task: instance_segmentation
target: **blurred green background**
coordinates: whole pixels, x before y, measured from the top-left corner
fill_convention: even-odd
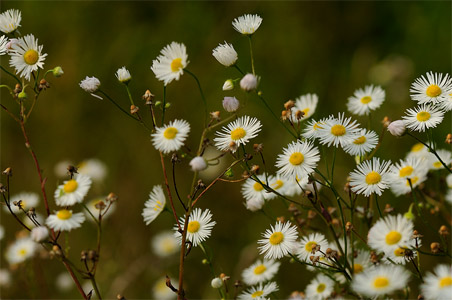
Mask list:
[[[428,71],[451,72],[451,1],[352,2],[207,2],[25,1],[1,1],[1,12],[14,7],[22,11],[21,35],[34,33],[47,54],[45,70],[61,65],[65,73],[60,79],[48,76],[51,88],[42,94],[27,125],[30,139],[47,178],[47,192],[50,196],[59,182],[53,167],[62,160],[78,162],[95,156],[107,164],[109,172],[104,184],[91,191],[88,198],[115,192],[120,198],[115,212],[105,223],[98,282],[105,297],[112,298],[120,293],[131,299],[150,299],[153,282],[165,274],[177,278],[178,256],[165,260],[158,259],[151,251],[150,238],[161,230],[173,228],[173,220],[171,214],[163,214],[149,226],[145,226],[141,213],[151,187],[162,182],[159,156],[142,127],[119,112],[110,102],[93,98],[77,85],[86,76],[97,76],[102,83],[102,88],[128,110],[128,99],[124,87],[116,81],[114,72],[125,65],[133,77],[130,87],[146,121],[151,124],[141,97],[148,88],[161,101],[164,85],[157,81],[150,67],[162,48],[174,40],[186,44],[190,63],[187,68],[199,77],[211,111],[222,110],[221,101],[224,96],[235,96],[246,104],[241,113],[257,117],[263,122],[263,130],[253,142],[263,142],[270,173],[274,173],[276,156],[292,139],[255,97],[236,90],[223,92],[221,88],[225,79],[238,77],[237,70],[223,68],[210,53],[222,41],[232,43],[239,54],[239,66],[250,71],[248,40],[233,29],[231,23],[234,18],[247,13],[258,14],[263,17],[262,25],[253,37],[256,71],[262,78],[260,88],[273,110],[279,115],[284,102],[309,92],[318,94],[320,101],[314,119],[346,111],[346,100],[356,89],[368,84],[382,85],[386,92],[386,100],[382,108],[372,115],[372,128],[381,133],[381,121],[385,115],[394,120],[415,104],[409,97],[409,88],[414,79]],[[231,283],[240,278],[241,271],[257,258],[256,242],[269,226],[269,220],[262,214],[252,214],[244,208],[239,185],[220,183],[207,193],[199,207],[211,209],[217,223],[207,243],[213,251],[215,270],[231,276]],[[54,277],[65,270],[59,262],[35,259],[14,271],[12,287],[2,290],[2,298],[78,298],[77,290],[61,293],[55,288]],[[39,193],[37,174],[17,124],[2,111],[1,115],[1,168],[13,167],[13,193],[24,190]],[[190,122],[192,129],[187,144],[192,150],[197,147],[202,127],[200,112],[202,103],[194,80],[186,74],[168,86],[168,100],[172,105],[167,114],[167,120],[182,118]],[[188,257],[186,265],[186,292],[189,299],[218,297],[218,293],[210,287],[211,274],[207,266],[201,264],[202,252],[195,248]],[[304,290],[312,275],[300,265],[290,264],[286,258],[276,279],[281,286],[278,297],[286,297],[294,290]],[[70,233],[71,257],[76,261],[81,250],[96,247],[95,226],[88,222],[81,228]],[[381,158],[396,160],[403,157],[413,143],[408,138],[398,139],[388,135],[378,153]],[[176,168],[179,190],[183,198],[188,193],[192,175],[186,159]],[[339,188],[353,167],[354,160],[340,151],[336,173]],[[20,227],[3,211],[0,216],[7,232],[1,246],[2,252]],[[381,201],[389,202],[400,212],[406,211],[410,198],[395,198],[388,190]],[[451,119],[448,113],[441,129],[434,132],[440,145],[451,128]],[[206,183],[221,172],[221,168],[211,168],[202,175]],[[121,291],[111,284],[126,274],[132,274]],[[13,109],[15,104],[3,88],[0,103]],[[278,200],[269,204],[276,215],[287,214]],[[38,271],[46,286],[39,288],[33,269]],[[1,84],[15,84],[5,74],[1,73]],[[1,66],[9,66],[8,57],[0,56]],[[428,246],[435,238],[426,236],[423,243]],[[131,273],[137,264],[147,266]],[[437,229],[442,221],[435,219],[433,225]],[[2,254],[1,267],[8,267]],[[45,213],[42,201],[38,211]],[[357,118],[364,125],[368,119]],[[325,192],[326,202],[332,194]],[[430,260],[434,266],[440,260]]]

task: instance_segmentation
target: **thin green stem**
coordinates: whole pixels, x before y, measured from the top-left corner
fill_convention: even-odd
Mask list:
[[[375,199],[376,204],[379,214],[379,216],[382,218],[383,217],[382,214],[378,200],[378,198],[377,194],[373,194]]]
[[[18,77],[11,73],[2,66],[0,64],[0,68],[9,75],[13,77],[18,83],[18,84],[22,85],[22,84]]]
[[[163,94],[163,100],[162,113],[161,126],[165,125],[164,124],[164,122],[166,107],[166,89],[167,89],[166,85],[164,85]]]
[[[103,95],[112,103],[122,112],[129,117],[139,122],[140,121],[131,115],[125,110],[115,101],[107,94],[103,91],[102,90],[98,90],[99,93]]]
[[[195,74],[191,72],[187,69],[185,69],[186,72],[194,78],[196,82],[204,105],[205,113],[205,119],[207,119],[208,112],[207,107],[207,102],[204,94],[199,80]]]
[[[243,75],[245,75],[245,73],[239,68],[237,64],[234,64],[233,67],[234,67]]]
[[[252,45],[252,36],[250,35],[248,35],[249,40],[248,38],[250,49],[250,56],[251,60],[252,70],[253,75],[255,75],[254,59]]]
[[[436,156],[439,161],[446,169],[449,173],[452,173],[452,170],[448,167],[437,153],[434,148],[433,148],[429,145],[418,138],[410,133],[411,132],[407,132],[407,136],[408,135],[412,137],[425,146]]]
[[[129,99],[131,103],[131,105],[134,105],[134,103],[130,90],[128,86],[128,84],[125,84],[126,89],[128,94]]]

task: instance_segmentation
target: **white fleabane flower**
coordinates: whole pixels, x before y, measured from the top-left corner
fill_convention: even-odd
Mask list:
[[[164,47],[161,51],[159,56],[154,60],[151,69],[154,73],[157,79],[164,82],[165,87],[174,80],[179,80],[180,76],[183,75],[183,71],[189,63],[185,45],[181,43],[173,42],[171,44]]]
[[[260,26],[262,22],[262,18],[261,17],[257,15],[246,14],[234,19],[233,23],[232,24],[235,30],[240,33],[246,35],[252,35]]]
[[[213,48],[212,54],[216,59],[219,62],[223,65],[227,67],[231,66],[235,64],[238,58],[237,52],[235,50],[232,44],[228,44],[226,41],[224,45],[220,44],[214,50]]]
[[[223,282],[219,277],[215,277],[217,278],[212,279],[211,284],[212,288],[218,289],[222,287],[223,286]]]
[[[267,229],[262,235],[264,239],[258,240],[259,247],[258,247],[260,255],[261,254],[265,253],[265,258],[272,259],[278,259],[283,257],[291,253],[296,249],[297,245],[297,241],[296,241],[298,237],[297,228],[289,223],[291,222],[281,223],[279,220],[274,227],[271,224],[271,229]]]
[[[187,229],[187,240],[193,243],[194,248],[195,247],[203,242],[210,237],[212,229],[216,223],[215,221],[212,221],[212,215],[209,209],[205,209],[203,212],[200,208],[196,208],[196,209],[192,211],[189,217],[189,221]],[[177,224],[174,228],[175,233],[174,234],[178,240],[180,245],[182,237],[181,234],[178,230]],[[182,228],[184,228],[185,220],[183,216],[180,220],[180,224]]]
[[[248,141],[257,136],[257,134],[261,129],[261,123],[258,119],[247,116],[243,116],[230,123],[225,127],[222,128],[222,131],[217,131],[216,134],[217,137],[214,139],[216,147],[221,151],[226,151],[230,150],[234,153],[241,144],[245,145]]]
[[[7,54],[8,52],[7,43],[8,45],[8,38],[4,35],[0,37],[0,56]]]
[[[21,13],[19,10],[15,9],[10,9],[0,14],[0,31],[4,32],[5,33],[10,33],[14,32],[17,28],[21,26],[20,24],[21,20]]]
[[[242,272],[242,276],[244,283],[251,286],[271,280],[278,271],[280,263],[273,260],[269,260],[263,259],[265,260],[258,260],[253,264]]]
[[[39,68],[43,69],[44,61],[47,55],[42,53],[43,46],[38,44],[38,40],[31,34],[22,37],[18,38],[16,43],[12,44],[11,51],[8,51],[11,57],[9,62],[11,67],[14,67],[16,72],[19,76],[24,78],[29,81],[31,73]]]
[[[330,296],[334,289],[335,282],[327,276],[322,274],[319,274],[307,285],[306,290],[306,297],[308,297],[308,299],[312,299],[317,300],[325,299]]]
[[[283,153],[278,155],[276,166],[279,168],[277,172],[282,175],[289,178],[302,178],[307,176],[312,173],[317,166],[317,164],[320,159],[319,152],[317,148],[310,142],[304,142],[296,141],[298,142],[293,142],[283,149]]]
[[[428,157],[430,153],[428,149],[424,144],[421,143],[417,143],[413,145],[410,150],[406,157],[408,158],[415,157],[421,159],[428,159]]]
[[[84,175],[88,176],[94,181],[101,181],[105,179],[107,172],[107,167],[105,163],[100,160],[95,158],[91,158],[83,161],[79,164],[77,165],[77,169],[78,173]]]
[[[35,209],[39,202],[39,195],[35,193],[27,192],[21,192],[18,194],[13,195],[10,199],[10,206],[12,211],[16,214],[20,213],[21,211],[17,205],[14,205],[14,202],[18,203],[20,200],[21,206],[25,211],[27,211],[34,206]],[[5,204],[4,209],[4,211],[9,213],[9,210]]]
[[[354,141],[354,136],[358,133],[360,129],[358,128],[359,124],[355,121],[352,121],[351,117],[345,119],[344,113],[339,113],[337,118],[331,116],[323,122],[319,128],[318,127],[320,143],[329,146],[333,145],[336,147],[340,146],[342,147]]]
[[[444,111],[448,112],[452,110],[452,91],[446,98],[441,101],[439,105]]]
[[[156,133],[151,134],[154,147],[158,150],[166,154],[174,151],[178,151],[183,145],[190,131],[190,125],[187,121],[183,120],[173,120],[169,124],[162,127],[156,127]]]
[[[437,170],[444,169],[443,165],[438,158],[434,154],[430,152],[427,156],[427,162],[429,170]],[[435,151],[437,154],[446,165],[450,167],[450,166],[452,162],[452,154],[450,151],[443,149],[439,149]]]
[[[267,199],[268,200],[276,197],[275,193],[268,192],[262,184],[267,185],[266,176],[265,174],[256,175],[258,181],[253,178],[248,178],[242,186],[241,192],[247,203],[251,200],[257,200],[251,203],[255,206],[260,206],[259,210]],[[270,176],[269,179],[270,181]]]
[[[178,242],[172,231],[163,231],[153,237],[151,241],[151,246],[155,254],[160,257],[167,257],[172,255],[178,252],[180,249]]]
[[[357,166],[357,169],[350,173],[350,184],[353,192],[360,194],[364,194],[364,196],[368,197],[372,194],[375,193],[381,196],[383,190],[389,188],[390,180],[388,176],[390,165],[390,161],[382,161],[381,164],[379,159],[374,157],[371,162],[368,160],[363,162]]]
[[[422,158],[418,158],[413,156],[401,161],[392,166],[389,175],[391,183],[391,189],[397,196],[411,192],[411,187],[412,186],[414,188],[418,186],[427,179],[427,175],[428,169],[427,164],[427,160]],[[411,181],[411,186],[409,181],[408,182],[408,178]]]
[[[84,90],[87,92],[92,94],[96,92],[99,88],[101,84],[98,78],[94,77],[90,77],[86,76],[86,78],[80,82],[79,86]]]
[[[247,73],[240,81],[240,86],[244,91],[248,92],[252,91],[256,89],[258,84],[258,77],[250,73]]]
[[[315,254],[311,252],[317,247],[315,246],[320,246],[320,250],[325,253],[325,252],[329,247],[329,246],[328,242],[323,234],[319,233],[312,233],[307,236],[303,236],[300,241],[299,246],[297,249],[297,255],[301,261],[310,261],[309,258],[311,256]]]
[[[437,300],[450,299],[452,292],[452,266],[448,265],[437,265],[433,272],[428,272],[426,276],[424,276],[424,282],[421,286],[422,295],[428,300]]]
[[[381,106],[385,99],[385,91],[379,86],[368,85],[363,89],[359,89],[355,91],[353,96],[348,99],[347,107],[349,111],[353,114],[362,116],[363,115],[368,115],[371,111],[375,110]]]
[[[232,90],[234,87],[234,82],[230,79],[229,79],[225,81],[222,88],[223,91],[230,90]]]
[[[323,124],[324,124],[326,119],[322,119],[319,121],[312,120],[308,121],[307,125],[303,132],[302,136],[307,139],[315,139],[320,137],[320,130],[318,129],[322,128]]]
[[[275,282],[270,282],[264,285],[261,282],[258,286],[252,287],[238,296],[238,300],[264,300],[268,299],[267,296],[274,292],[278,291],[279,288]]]
[[[234,112],[238,110],[240,104],[238,100],[234,97],[224,97],[223,101],[222,102],[223,108],[228,112]]]
[[[271,188],[278,193],[282,195],[288,196],[288,192],[293,190],[292,185],[296,184],[295,178],[291,178],[277,174],[274,176],[272,175],[268,177],[269,188],[270,187]],[[274,194],[275,196],[276,198],[276,194]]]
[[[362,130],[356,134],[354,139],[352,143],[343,146],[343,150],[347,153],[354,156],[358,155],[363,156],[368,153],[375,148],[378,143],[378,138],[377,134],[373,131],[364,129],[360,129]]]
[[[426,74],[427,78],[423,76],[416,79],[414,83],[412,83],[410,91],[412,100],[416,101],[420,104],[435,104],[447,100],[447,98],[452,91],[452,80],[448,74],[442,75],[444,74],[438,73],[429,72]]]
[[[34,255],[37,249],[37,245],[32,239],[28,238],[22,238],[18,239],[12,244],[8,247],[5,253],[5,257],[9,264],[16,264],[21,263],[30,258]]]
[[[303,95],[295,99],[295,105],[291,110],[292,115],[291,117],[293,122],[298,123],[298,121],[304,121],[305,120],[312,116],[315,112],[317,106],[318,100],[318,96],[315,94],[311,94],[307,93],[309,94]],[[297,111],[299,111],[303,112],[303,117],[299,120],[296,116]]]
[[[85,221],[85,217],[83,213],[72,213],[72,210],[62,209],[63,210],[56,211],[47,218],[45,223],[48,227],[57,231],[70,231],[73,229],[81,227],[81,224]]]
[[[353,265],[354,274],[358,274],[372,267],[370,252],[363,250],[358,250],[356,258],[354,258]]]
[[[387,253],[392,252],[397,249],[401,246],[407,245],[411,239],[413,231],[414,226],[411,220],[404,218],[402,214],[395,216],[389,215],[383,218],[378,220],[372,227],[369,231],[368,236],[368,243],[370,247],[381,252]]]
[[[406,112],[406,116],[402,117],[405,123],[407,128],[416,131],[423,132],[427,129],[431,128],[435,128],[437,125],[441,123],[444,117],[444,112],[440,109],[435,106],[432,106],[428,104],[423,104],[413,109],[408,109]]]
[[[204,170],[207,168],[207,164],[205,160],[202,156],[196,156],[191,160],[189,164],[194,172],[196,172]]]
[[[149,195],[149,199],[145,203],[145,207],[143,210],[142,215],[145,223],[148,225],[157,218],[158,215],[164,210],[166,202],[166,198],[162,188],[160,185],[155,185]]]
[[[127,84],[132,78],[130,73],[125,67],[121,67],[123,68],[118,69],[115,75],[119,82]]]
[[[404,121],[402,120],[397,120],[390,123],[387,129],[393,136],[399,137],[403,136],[406,132],[406,126]]]
[[[39,226],[32,229],[30,236],[32,240],[38,243],[43,242],[49,235],[49,230],[44,226]]]
[[[409,274],[403,267],[390,265],[381,265],[373,268],[370,268],[354,276],[352,283],[352,289],[358,293],[368,297],[376,297],[391,293],[404,288],[408,285]]]
[[[92,182],[89,176],[81,174],[75,174],[73,178],[69,180],[64,182],[64,184],[58,186],[54,194],[55,199],[57,206],[71,206],[77,203],[81,203],[88,192],[91,186]]]

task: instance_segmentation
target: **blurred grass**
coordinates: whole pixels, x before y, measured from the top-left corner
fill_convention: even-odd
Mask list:
[[[144,257],[149,266],[135,277],[123,293],[128,298],[151,298],[151,285],[158,277],[167,273],[177,278],[177,258],[171,262],[161,261],[151,254],[149,243],[151,236],[163,229],[172,227],[173,221],[169,214],[163,215],[146,228],[141,216],[144,201],[153,185],[162,183],[158,154],[151,144],[149,135],[137,124],[127,118],[108,102],[95,99],[77,86],[86,75],[99,77],[105,90],[127,109],[128,103],[126,91],[116,80],[114,73],[119,67],[126,66],[134,77],[130,85],[135,100],[145,114],[146,108],[139,98],[148,88],[161,100],[163,88],[149,68],[163,47],[172,41],[182,42],[187,46],[190,63],[187,68],[199,77],[208,101],[209,110],[221,110],[221,100],[226,95],[233,95],[247,104],[242,113],[258,117],[263,123],[263,130],[253,142],[264,142],[266,159],[273,173],[276,156],[291,139],[256,99],[236,90],[227,92],[220,90],[224,80],[238,76],[237,71],[223,68],[211,55],[212,49],[225,40],[233,44],[239,55],[239,64],[242,69],[250,70],[248,41],[232,29],[231,20],[245,13],[257,13],[263,17],[263,23],[253,38],[256,72],[262,77],[261,88],[272,109],[279,114],[284,102],[307,92],[318,93],[320,100],[315,119],[346,110],[346,99],[358,88],[370,83],[381,84],[386,91],[386,100],[382,108],[372,115],[372,126],[379,133],[384,115],[396,120],[414,103],[409,98],[409,86],[414,79],[427,71],[450,72],[451,60],[451,2],[437,2],[181,2],[1,1],[1,11],[14,7],[22,11],[22,34],[34,33],[48,55],[45,64],[46,70],[60,64],[66,73],[60,79],[50,78],[51,89],[43,93],[28,124],[29,137],[47,177],[47,191],[50,196],[58,183],[52,169],[57,162],[66,159],[78,162],[86,158],[97,157],[108,165],[110,172],[101,192],[95,196],[115,192],[120,198],[116,212],[105,224],[98,281],[105,296],[115,297],[117,291],[109,285],[137,259]],[[270,222],[263,215],[250,213],[243,208],[240,187],[223,183],[214,187],[199,204],[211,209],[217,224],[207,244],[213,249],[215,270],[231,275],[233,280],[238,279],[242,269],[250,264],[256,256],[256,242]],[[39,181],[17,125],[5,114],[1,112],[1,169],[11,165],[14,169],[13,192],[24,190],[39,192]],[[186,74],[168,86],[168,99],[172,104],[166,119],[184,118],[193,125],[188,145],[193,150],[197,145],[201,128],[199,113],[202,103],[194,81]],[[17,271],[13,288],[1,292],[5,298],[78,298],[76,290],[69,294],[60,294],[54,287],[53,274],[64,271],[57,261],[34,261],[32,265],[41,264],[48,287],[48,294],[41,294],[29,286],[32,273]],[[202,252],[195,248],[187,259],[187,293],[189,298],[210,298],[218,296],[210,287],[210,273],[207,266],[201,266]],[[301,266],[284,263],[277,278],[281,286],[280,296],[285,297],[293,290],[303,290],[310,277]],[[72,256],[76,261],[81,250],[95,247],[95,226],[86,223],[85,227],[70,234]],[[397,161],[410,147],[413,141],[386,136],[378,156]],[[181,195],[187,195],[192,175],[186,160],[177,167]],[[343,184],[354,160],[340,152],[336,172],[339,184]],[[408,205],[409,198],[395,198],[387,191],[383,198],[402,212]],[[11,241],[18,227],[7,214],[2,213],[2,222],[7,228],[6,241]],[[451,119],[449,113],[436,137],[440,144],[451,129]],[[13,103],[5,91],[1,90],[1,103],[12,108]],[[275,200],[271,207],[275,215],[282,214],[285,208]],[[2,72],[2,83],[14,84]],[[1,56],[0,63],[4,66],[8,65],[7,57]],[[367,121],[363,118],[357,118],[364,125]],[[427,236],[424,244],[431,242]],[[45,213],[42,205],[38,210]]]

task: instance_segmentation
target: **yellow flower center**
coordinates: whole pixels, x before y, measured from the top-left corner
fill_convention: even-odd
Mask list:
[[[252,298],[256,298],[261,296],[261,294],[262,296],[264,292],[262,291],[258,291],[254,292],[251,296]]]
[[[385,238],[387,244],[389,245],[393,245],[397,243],[401,240],[402,236],[399,232],[395,231],[392,231],[388,233]]]
[[[264,189],[263,185],[258,182],[254,183],[253,187],[255,191],[262,191]]]
[[[235,141],[236,140],[238,140],[242,138],[246,135],[246,131],[242,128],[239,127],[231,131],[230,136],[231,134],[231,139]]]
[[[379,183],[381,180],[381,176],[378,172],[372,171],[366,175],[365,180],[368,185],[371,185]]]
[[[399,177],[405,177],[411,175],[414,169],[412,169],[414,168],[410,166],[406,166],[401,169],[400,169],[399,173]]]
[[[163,208],[162,202],[158,200],[157,200],[155,205],[154,206],[154,211],[161,211]]]
[[[437,161],[433,163],[433,166],[436,168],[441,168],[442,166],[441,162]]]
[[[447,276],[442,278],[441,279],[439,283],[440,287],[442,288],[447,287],[452,285],[452,278],[451,276]]]
[[[354,274],[358,274],[362,272],[363,270],[363,266],[360,264],[354,264]]]
[[[323,128],[320,126],[320,122],[318,122],[314,124],[313,129],[315,130]]]
[[[189,222],[187,230],[189,231],[187,232],[193,233],[197,233],[200,228],[200,223],[197,221],[193,221]]]
[[[367,104],[372,101],[372,98],[369,96],[364,96],[366,97],[362,97],[360,100],[361,103],[363,104]]]
[[[313,248],[317,246],[317,243],[314,241],[308,241],[310,242],[306,243],[305,248],[306,251],[311,252]]]
[[[163,134],[166,139],[174,139],[176,136],[178,132],[178,130],[174,127],[169,127],[167,128],[166,128]]]
[[[266,267],[266,266],[262,264],[258,266],[254,269],[254,274],[259,275],[265,272],[267,268]]]
[[[317,286],[317,293],[321,293],[325,290],[326,286],[325,284],[321,283]]]
[[[63,189],[65,193],[71,193],[75,191],[77,189],[78,185],[77,181],[73,179],[71,179],[64,184]]]
[[[62,220],[66,220],[71,218],[72,214],[72,212],[68,210],[64,209],[59,211],[58,211],[56,216],[57,216],[58,219]]]
[[[442,91],[441,92],[441,88],[437,85],[435,84],[433,84],[429,86],[426,91],[427,96],[432,97],[436,97],[440,95]]]
[[[19,256],[23,257],[27,254],[27,250],[25,249],[20,249],[18,252]]]
[[[331,133],[335,136],[341,136],[345,135],[346,132],[346,128],[342,125],[337,124],[331,127]]]
[[[269,240],[272,245],[277,245],[281,243],[284,239],[284,235],[280,232],[275,232],[270,236]]]
[[[419,143],[415,144],[413,147],[412,145],[411,152],[416,152],[421,151],[424,147],[425,146],[421,143]]]
[[[26,51],[23,56],[25,63],[29,65],[33,65],[38,61],[39,57],[39,56],[38,52],[32,49],[31,49],[27,51]]]
[[[412,185],[416,184],[419,179],[419,177],[415,176],[411,178],[410,177],[411,183]],[[408,178],[406,181],[406,186],[409,187],[410,187],[410,184]]]
[[[292,153],[289,159],[289,162],[293,165],[300,165],[304,160],[304,155],[302,153],[298,152],[293,152],[295,153]]]
[[[280,188],[284,185],[284,182],[280,180],[276,180],[276,182],[272,184],[272,188],[275,190],[279,189]]]
[[[405,254],[405,249],[401,248],[396,248],[398,249],[394,250],[394,255],[400,257],[404,256]]]
[[[375,279],[373,284],[375,288],[380,289],[378,288],[383,288],[389,285],[389,281],[386,277],[381,276],[376,278]]]
[[[360,137],[356,139],[355,139],[353,143],[357,145],[361,145],[365,143],[366,141],[366,137],[364,136],[362,136]]]
[[[424,122],[430,119],[430,113],[425,111],[422,111],[417,114],[417,120],[421,122]]]
[[[306,108],[301,111],[305,114],[302,116],[306,117],[306,116],[310,110],[310,108]]]
[[[174,59],[171,63],[171,71],[174,72],[178,72],[182,67],[183,69],[182,60],[181,58],[178,58]]]

